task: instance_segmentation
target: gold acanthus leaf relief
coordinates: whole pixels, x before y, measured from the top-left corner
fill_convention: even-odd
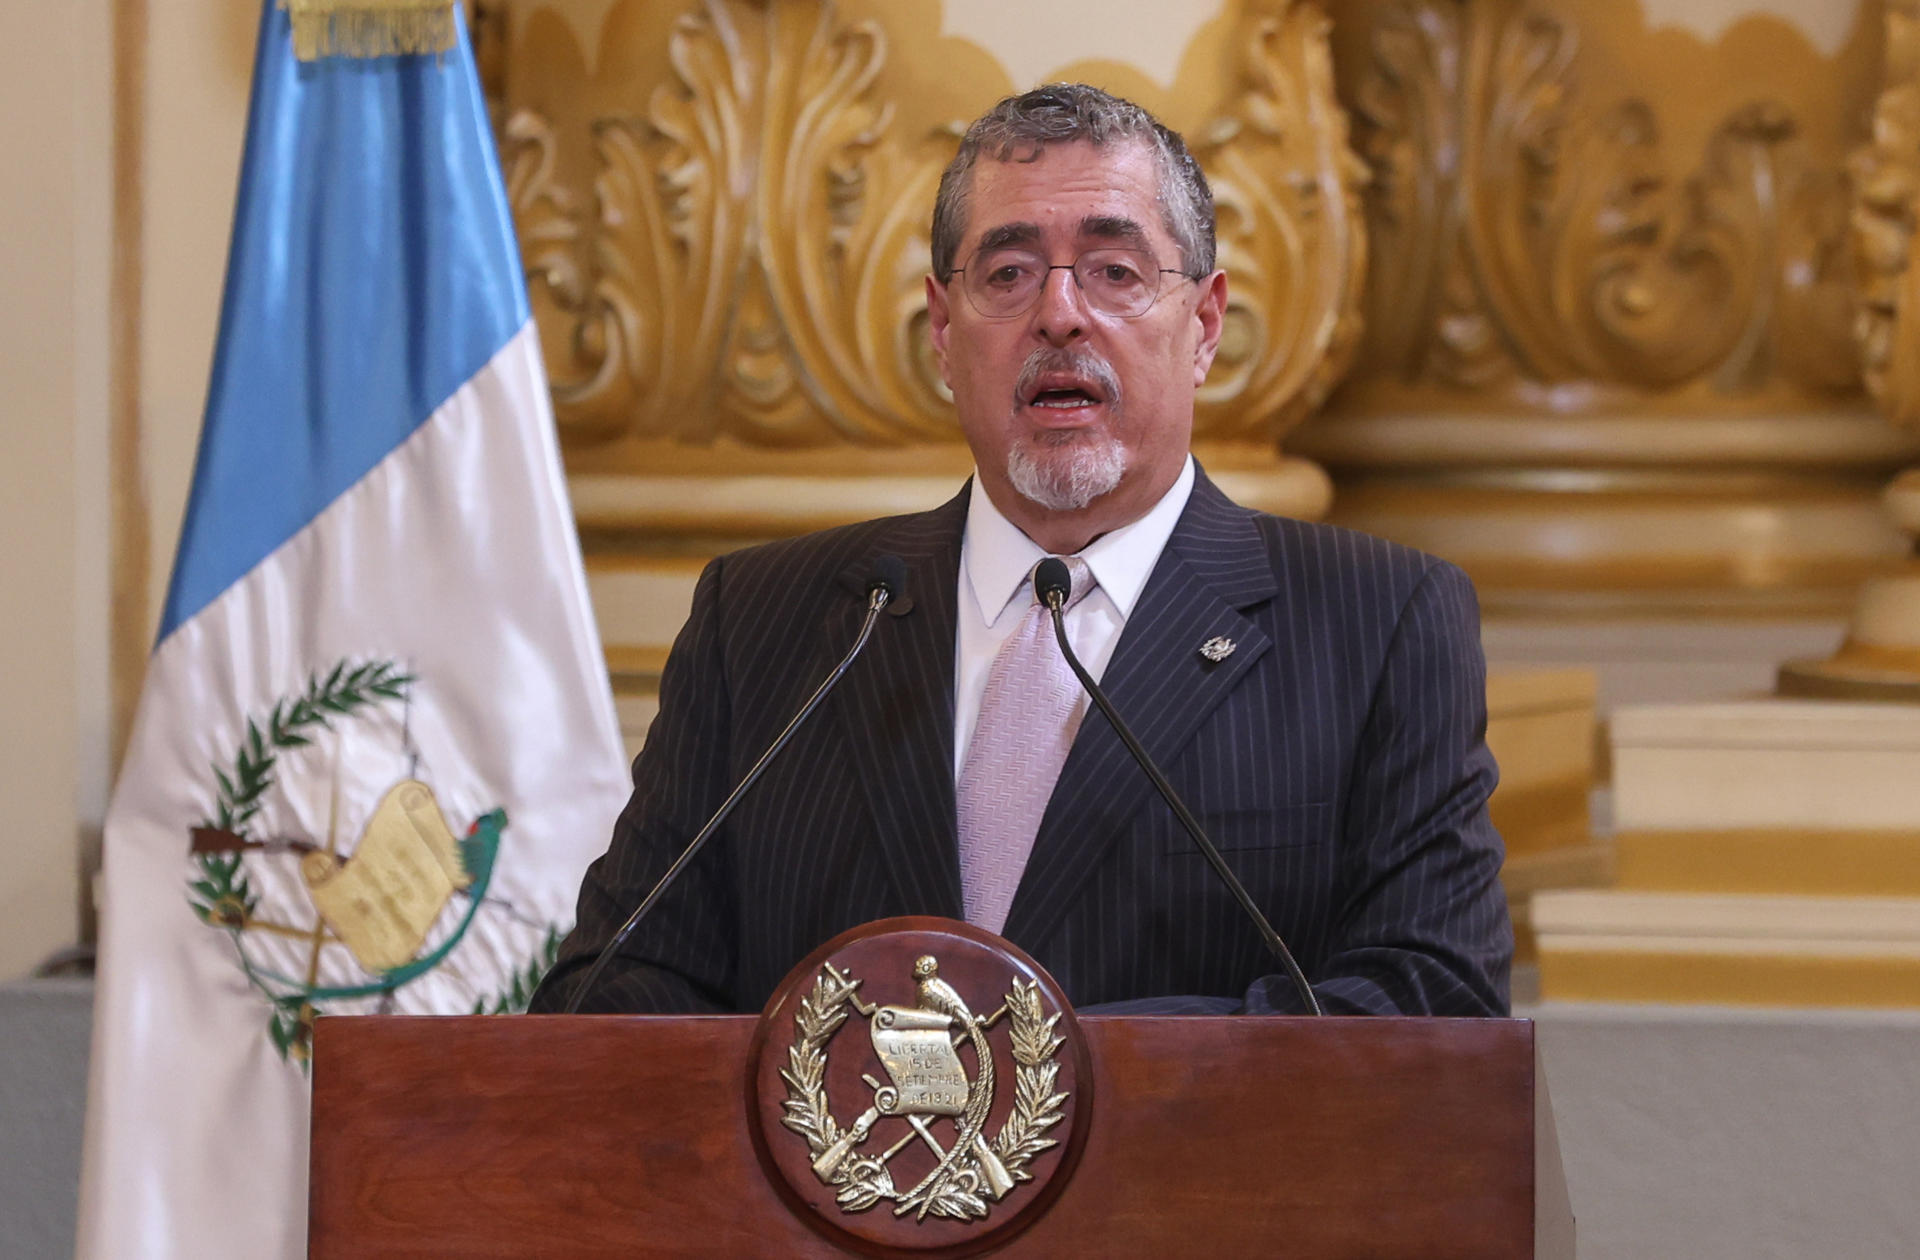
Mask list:
[[[844,22],[828,0],[707,0],[675,21],[669,40],[671,77],[653,87],[643,115],[601,114],[590,121],[591,188],[569,185],[559,155],[577,141],[539,111],[512,105],[516,67],[510,66],[500,142],[563,435],[575,447],[633,438],[709,442],[725,436],[759,448],[955,442],[960,434],[927,344],[925,288],[930,210],[939,175],[957,145],[960,122],[903,137],[874,88],[887,59],[889,34],[876,21]],[[1231,306],[1222,352],[1198,406],[1196,436],[1270,440],[1320,402],[1350,360],[1358,335],[1366,246],[1359,192],[1366,173],[1347,147],[1347,120],[1334,95],[1324,14],[1306,0],[1256,0],[1244,6],[1243,72],[1209,124],[1190,133],[1219,198],[1222,260],[1231,273]],[[528,64],[581,64],[578,54]]]
[[[1199,402],[1195,431],[1212,438],[1272,438],[1315,410],[1351,363],[1361,330],[1360,309],[1366,274],[1366,236],[1361,198],[1367,171],[1349,146],[1348,119],[1335,98],[1326,16],[1310,5],[1276,4],[1247,15],[1245,85],[1193,147],[1215,193],[1220,264],[1229,272],[1229,305],[1220,351]]]
[[[1549,383],[1592,381],[1663,390],[1703,377],[1730,394],[1752,390],[1777,377],[1811,390],[1844,391],[1857,385],[1847,308],[1852,276],[1845,249],[1845,192],[1836,172],[1815,169],[1797,142],[1795,123],[1780,106],[1758,101],[1736,110],[1715,130],[1701,171],[1677,182],[1665,168],[1655,110],[1636,97],[1597,112],[1582,108],[1574,68],[1579,40],[1568,24],[1519,0],[1407,0],[1384,9],[1373,32],[1371,68],[1357,89],[1360,147],[1373,171],[1368,207],[1375,264],[1368,302],[1368,360],[1404,379],[1478,390],[1518,379]]]
[[[1851,244],[1859,276],[1856,330],[1866,385],[1889,419],[1906,427],[1920,427],[1920,269],[1913,265],[1913,239],[1920,216],[1920,0],[1888,0],[1886,16],[1886,80],[1874,110],[1871,139],[1849,159],[1852,178]]]

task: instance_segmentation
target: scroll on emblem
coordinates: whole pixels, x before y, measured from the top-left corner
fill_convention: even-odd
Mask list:
[[[962,1115],[970,1086],[953,1044],[954,1023],[950,1016],[936,1012],[892,1006],[879,1008],[870,1021],[872,1043],[895,1088],[881,1109],[883,1114]]]
[[[352,856],[345,858],[320,850],[307,853],[299,865],[302,879],[317,910],[362,966],[374,972],[389,971],[414,959],[429,930],[455,892],[470,886],[472,879],[464,865],[457,841],[426,784],[407,779],[390,790],[379,804]]]

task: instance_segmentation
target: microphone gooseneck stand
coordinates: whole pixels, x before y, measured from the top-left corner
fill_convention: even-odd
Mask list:
[[[1280,960],[1311,1015],[1324,1015],[1316,995],[1284,942],[1195,819],[1076,656],[1068,642],[1064,622],[1064,610],[1071,591],[1071,575],[1065,563],[1056,557],[1048,557],[1035,568],[1034,591],[1050,611],[1056,640],[1068,664],[1128,750],[1256,928],[1271,951]]]
[[[756,762],[600,952],[571,998],[564,1013],[575,1015],[608,963],[639,923],[675,881],[824,698],[832,691],[864,648],[883,609],[906,587],[906,566],[897,556],[881,556],[875,564],[875,576],[868,582],[868,610],[852,648],[814,692]]]

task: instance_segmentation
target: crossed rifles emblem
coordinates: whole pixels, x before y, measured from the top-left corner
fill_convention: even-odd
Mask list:
[[[837,1188],[842,1210],[861,1212],[883,1199],[894,1202],[893,1215],[978,1220],[1030,1175],[1024,1165],[1055,1142],[1043,1134],[1061,1119],[1066,1095],[1052,1092],[1060,1038],[1052,1031],[1059,1014],[1043,1017],[1037,987],[1018,979],[1000,1007],[984,1019],[976,1017],[960,994],[939,976],[937,959],[927,954],[914,962],[915,1006],[868,1004],[857,995],[860,982],[828,963],[795,1018],[798,1037],[782,1075],[789,1088],[785,1124],[809,1139],[813,1172],[823,1183]],[[885,1085],[867,1073],[861,1077],[873,1092],[871,1104],[844,1130],[832,1119],[824,1100],[825,1045],[846,1017],[849,1007],[867,1020],[872,1045],[891,1082]],[[1003,1018],[1012,1020],[1016,1081],[1015,1105],[1000,1133],[991,1139],[983,1130],[995,1098],[996,1066],[986,1032]],[[888,1166],[897,1155],[918,1140],[934,1154],[935,1166],[908,1189],[895,1188]],[[885,1150],[873,1155],[861,1152],[880,1120],[903,1118],[909,1129]],[[967,1041],[976,1049],[977,1072],[970,1081],[957,1051]],[[942,1146],[933,1128],[940,1119],[951,1120],[955,1134],[951,1146]]]

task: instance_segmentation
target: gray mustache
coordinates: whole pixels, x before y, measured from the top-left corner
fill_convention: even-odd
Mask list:
[[[1069,373],[1096,384],[1109,403],[1117,407],[1121,393],[1120,382],[1114,367],[1094,351],[1080,351],[1043,346],[1030,353],[1022,368],[1015,387],[1016,403],[1026,398],[1043,375],[1054,372]]]

